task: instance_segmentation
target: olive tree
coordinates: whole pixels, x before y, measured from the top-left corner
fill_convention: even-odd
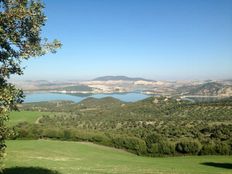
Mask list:
[[[61,47],[61,43],[57,40],[50,42],[45,38],[41,38],[41,30],[44,25],[46,21],[46,17],[43,12],[44,8],[44,4],[38,0],[0,0],[0,160],[4,156],[5,144],[5,140],[7,136],[8,132],[6,128],[5,123],[8,119],[10,111],[17,109],[17,104],[23,102],[23,94],[22,90],[16,88],[13,84],[9,83],[9,79],[11,75],[22,75],[24,68],[20,65],[23,60],[26,60],[32,57],[38,57],[50,52],[54,53],[57,48]]]

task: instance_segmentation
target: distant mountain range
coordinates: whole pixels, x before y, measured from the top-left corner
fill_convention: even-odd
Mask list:
[[[139,80],[146,81],[153,81],[155,80],[151,80],[137,77],[133,78],[125,76],[101,76],[103,77],[99,77],[92,80],[95,81],[106,81],[115,80],[130,81],[141,81]]]

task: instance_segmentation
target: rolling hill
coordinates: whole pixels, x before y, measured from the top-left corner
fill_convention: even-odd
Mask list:
[[[187,86],[183,86],[179,88],[178,87],[178,91],[185,93],[189,95],[193,95],[208,96],[232,96],[232,86],[230,85],[225,85],[221,83],[215,82],[208,82],[203,84],[192,86],[194,85]]]
[[[183,157],[157,158],[143,157],[128,153],[124,151],[112,148],[96,145],[89,143],[66,142],[62,141],[40,140],[15,140],[11,141],[7,141],[7,156],[5,162],[5,169],[3,174],[187,174],[227,174],[231,173],[231,166],[232,160],[230,156],[199,156],[191,157],[187,156]]]
[[[117,99],[112,97],[108,97],[100,98],[100,99],[92,97],[89,97],[85,99],[80,102],[79,105],[80,105],[91,108],[96,107],[102,108],[109,107],[117,107],[124,103],[123,102]]]

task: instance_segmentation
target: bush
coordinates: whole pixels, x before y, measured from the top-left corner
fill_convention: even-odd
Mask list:
[[[191,154],[195,155],[198,154],[201,149],[201,145],[199,141],[195,140],[188,139],[184,140],[183,140],[176,144],[176,151],[183,154]]]
[[[141,139],[135,137],[121,136],[114,136],[116,137],[112,137],[112,141],[115,147],[118,148],[122,148],[134,153],[138,154],[139,155],[145,154],[146,152],[146,146],[145,141],[144,141]]]
[[[145,139],[146,144],[148,153],[155,153],[153,152],[154,150],[153,144],[158,143],[162,141],[163,141],[161,137],[162,136],[156,133],[151,133],[153,134],[148,135]]]
[[[172,143],[167,141],[162,141],[164,142],[160,142],[159,145],[159,152],[160,154],[169,155],[173,155],[175,152],[175,144]]]
[[[218,142],[216,146],[216,150],[217,154],[224,155],[229,155],[230,154],[230,150],[231,150],[229,145],[223,142]]]
[[[151,151],[151,155],[154,156],[159,156],[170,155],[174,155],[175,153],[175,144],[172,143],[167,141],[163,141],[161,142],[152,144],[152,146],[150,150]]]
[[[43,132],[42,137],[50,138],[55,139],[63,139],[64,135],[64,134],[63,130],[56,128],[45,128],[47,129],[43,129]]]
[[[207,142],[209,143],[203,145],[201,150],[200,153],[202,155],[212,155],[217,154],[216,149],[216,147],[215,143],[211,142]]]

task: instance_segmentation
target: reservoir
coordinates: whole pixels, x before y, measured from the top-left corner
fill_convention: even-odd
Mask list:
[[[63,100],[77,102],[77,103],[89,97],[100,98],[109,97],[113,97],[122,101],[127,102],[133,102],[145,99],[146,98],[153,96],[139,93],[121,93],[103,94],[70,94],[56,93],[40,92],[36,92],[34,93],[27,93],[25,94],[26,96],[24,100],[24,103],[37,102],[46,101]]]

